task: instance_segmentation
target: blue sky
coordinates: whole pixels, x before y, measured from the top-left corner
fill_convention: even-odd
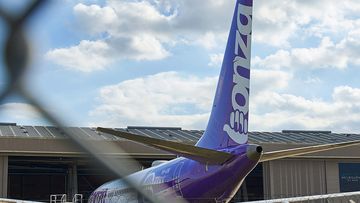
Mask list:
[[[206,4],[201,0],[97,1],[93,1],[50,1],[29,23],[27,27],[28,38],[32,45],[32,60],[26,84],[50,111],[61,115],[71,126],[96,126],[123,127],[131,125],[162,126],[178,126],[188,129],[205,129],[209,115],[226,42],[235,1],[221,0],[209,0]],[[254,7],[249,130],[254,131],[279,131],[285,129],[331,130],[337,132],[360,132],[360,86],[358,76],[360,61],[360,16],[358,12],[360,5],[356,0],[342,2],[331,0],[306,1],[302,0],[255,0]],[[43,125],[47,124],[26,101],[13,96],[0,105],[0,122],[16,122],[22,125]],[[22,7],[18,3],[5,6],[15,13]],[[3,82],[5,73],[0,70],[0,78]],[[6,34],[1,32],[1,44]]]

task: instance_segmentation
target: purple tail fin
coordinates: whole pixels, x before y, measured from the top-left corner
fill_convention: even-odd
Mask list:
[[[252,0],[237,0],[226,49],[221,70],[211,114],[205,133],[196,145],[205,148],[215,149],[247,143],[248,139],[249,98],[250,63],[252,22]]]

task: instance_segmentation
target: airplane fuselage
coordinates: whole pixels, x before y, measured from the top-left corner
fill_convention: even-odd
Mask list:
[[[247,174],[256,166],[261,155],[261,147],[254,145],[240,145],[219,150],[231,153],[235,156],[227,162],[221,165],[211,165],[205,164],[186,158],[180,157],[154,167],[143,170],[133,174],[128,177],[137,184],[141,186],[147,192],[161,199],[165,199],[181,197],[190,202],[228,202],[234,195],[240,186]],[[103,185],[93,192],[88,202],[101,202],[105,203],[112,202],[144,202],[143,197],[134,189],[128,187],[123,180],[119,179]]]
[[[262,148],[258,146],[248,144],[248,113],[249,109],[251,42],[252,10],[252,0],[236,0],[235,8],[221,70],[212,110],[206,130],[195,146],[189,146],[158,140],[132,135],[126,132],[114,132],[108,129],[98,128],[101,132],[116,134],[121,137],[152,146],[182,156],[163,164],[133,174],[127,177],[135,184],[141,187],[146,192],[168,202],[170,198],[181,197],[189,202],[226,202],[230,201],[239,188],[245,177],[257,164],[261,156]],[[103,203],[114,202],[144,202],[142,197],[134,190],[126,186],[123,181],[119,179],[105,184],[94,191],[89,200],[90,203],[97,202]]]

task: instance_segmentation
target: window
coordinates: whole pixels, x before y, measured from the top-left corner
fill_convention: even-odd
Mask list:
[[[360,190],[360,163],[339,163],[339,176],[340,188],[340,192],[347,192],[356,191]]]

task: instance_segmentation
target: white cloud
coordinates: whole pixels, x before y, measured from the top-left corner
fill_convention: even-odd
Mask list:
[[[358,12],[355,8],[359,8],[358,2],[354,0],[350,1],[320,0],[315,1],[293,0],[286,0],[282,1],[274,0],[259,0],[254,2],[254,38],[255,42],[262,43],[278,47],[290,47],[290,41],[294,40],[298,41],[310,36],[322,37],[332,35],[342,36],[359,25],[359,19],[352,16],[358,16]]]
[[[99,99],[100,105],[89,113],[91,117],[97,118],[96,125],[116,126],[137,125],[173,126],[175,125],[187,128],[191,128],[204,129],[209,115],[209,110],[212,103],[217,77],[205,78],[200,78],[192,76],[184,76],[174,72],[166,72],[125,81],[115,85],[107,86],[100,89]]]
[[[331,101],[323,101],[320,99],[307,99],[303,97],[289,94],[282,94],[266,91],[261,93],[254,99],[250,102],[254,102],[256,107],[263,106],[263,108],[251,108],[251,117],[250,128],[269,131],[287,129],[299,129],[332,130],[338,132],[360,132],[359,121],[360,123],[360,89],[347,86],[340,86],[335,88],[334,88]]]
[[[218,54],[210,54],[210,62],[207,64],[210,66],[216,67],[220,68],[221,65],[224,57],[224,54],[220,53]]]
[[[334,87],[331,101],[324,101],[320,98],[307,98],[289,93],[285,93],[292,78],[293,69],[300,71],[307,68],[329,68],[344,69],[352,65],[360,65],[360,35],[359,4],[356,0],[350,1],[320,0],[315,1],[295,0],[256,0],[254,4],[254,24],[253,39],[256,45],[263,44],[271,46],[269,50],[275,50],[273,54],[265,56],[260,52],[261,57],[255,56],[252,64],[251,97],[251,116],[250,127],[254,126],[258,129],[275,130],[288,128],[323,129],[334,129],[338,131],[355,129],[359,111],[356,105],[359,89],[348,86]],[[109,64],[122,59],[141,60],[160,60],[171,55],[171,48],[182,43],[194,46],[203,46],[210,56],[209,66],[220,66],[222,54],[209,54],[217,51],[226,39],[235,1],[219,0],[209,0],[206,4],[201,0],[113,1],[109,0],[104,6],[78,4],[73,8],[79,28],[88,34],[92,40],[84,40],[73,46],[51,50],[46,54],[49,59],[63,66],[85,72],[105,69]],[[174,72],[168,72],[121,82],[116,85],[104,87],[100,90],[99,105],[90,115],[102,119],[101,123],[111,126],[140,125],[158,125],[163,126],[176,124],[189,128],[204,128],[211,105],[216,79],[181,75]],[[305,83],[318,83],[322,80],[315,76],[306,78]],[[342,118],[345,111],[347,118]],[[285,67],[290,73],[284,72]],[[319,40],[318,45],[312,45]]]
[[[118,84],[104,87],[100,89],[98,99],[99,105],[89,113],[93,121],[90,125],[117,126],[122,127],[132,125],[171,126],[179,126],[189,129],[204,129],[209,116],[216,85],[217,77],[207,78],[200,78],[192,76],[185,76],[175,72],[165,72],[157,74],[125,81]],[[286,93],[277,93],[286,89],[293,76],[285,72],[269,70],[254,70],[252,74],[250,101],[250,130],[277,131],[284,129],[332,130],[338,132],[360,132],[360,128],[358,124],[360,120],[360,89],[347,86],[341,86],[334,88],[331,101],[324,101],[320,98],[307,98]]]
[[[79,45],[66,48],[62,48],[51,50],[46,53],[45,57],[50,60],[69,69],[85,72],[90,72],[103,69],[111,63],[121,59],[148,60],[154,60],[161,59],[168,56],[169,54],[162,46],[159,41],[151,36],[145,35],[141,35],[131,38],[121,38],[93,41],[82,40]]]
[[[27,125],[31,123],[43,124],[44,120],[37,110],[32,106],[28,104],[24,103],[6,103],[1,105],[0,106],[0,120],[3,122],[9,122],[14,123],[27,124]]]
[[[233,10],[233,3],[223,0],[219,1],[210,1],[205,4],[201,1],[108,1],[105,6],[77,4],[73,9],[77,22],[77,28],[87,33],[96,40],[83,40],[77,45],[65,48],[60,48],[51,50],[46,54],[48,59],[62,66],[72,69],[88,72],[104,69],[112,62],[124,59],[147,60],[158,60],[166,58],[171,53],[164,47],[170,47],[178,43],[186,42],[195,45],[200,45],[207,49],[212,49],[219,46],[219,42],[223,42],[227,31],[228,23],[223,23],[230,21],[231,17],[225,9]],[[95,48],[95,44],[105,44],[107,49],[104,54],[101,49],[99,54]],[[94,46],[88,48],[84,48],[84,41]],[[89,56],[95,57],[91,60]]]
[[[212,49],[217,46],[216,42],[216,38],[214,33],[210,32],[207,32],[205,35],[197,40],[197,43],[209,50]]]
[[[251,92],[255,93],[256,96],[259,92],[268,91],[274,91],[274,90],[278,91],[287,88],[290,80],[292,79],[292,75],[289,73],[283,71],[275,70],[264,70],[255,69],[251,70],[251,80],[250,84]]]
[[[310,68],[314,69],[319,68],[332,68],[343,69],[351,65],[360,65],[360,45],[357,34],[359,35],[360,31],[354,30],[348,34],[348,36],[336,44],[327,37],[324,37],[318,47],[312,48],[295,48],[288,50],[279,50],[275,53],[264,58],[254,57],[253,64],[255,66],[263,68],[279,69],[282,68],[295,68],[299,69]]]
[[[125,59],[146,60],[158,60],[163,59],[170,55],[169,47],[185,42],[189,44],[202,46],[210,50],[224,46],[227,36],[234,6],[234,2],[225,0],[209,1],[205,4],[202,0],[180,1],[171,0],[167,1],[119,1],[109,0],[104,6],[79,4],[74,7],[74,14],[77,20],[77,27],[93,36],[93,42],[105,42],[113,53],[120,52],[116,54],[108,54],[103,58],[102,68],[90,68],[92,65],[85,64],[85,68],[77,68],[83,70],[88,69],[87,72],[102,69],[113,61]],[[292,40],[299,42],[313,36],[319,37],[332,36],[343,37],[360,25],[357,12],[358,4],[355,0],[343,2],[322,0],[314,2],[299,0],[285,0],[280,2],[276,0],[259,0],[254,2],[253,38],[255,42],[272,46],[286,48],[292,47]],[[86,51],[82,48],[81,43],[71,47],[51,50],[50,52],[61,50],[62,54],[53,55],[50,59],[63,66],[74,68],[74,64],[78,65],[83,63],[77,60],[76,55],[70,59],[72,49],[77,48],[82,53],[77,55],[86,55]],[[295,55],[299,57],[307,53],[313,53],[322,55],[321,51],[329,51],[331,47],[319,47],[320,49],[297,49],[288,54],[286,50],[275,54],[274,58],[281,54]],[[343,68],[349,61],[333,60],[334,64],[338,67]],[[308,64],[312,61],[299,61],[299,64]],[[308,60],[324,60],[314,56]],[[74,61],[71,63],[60,62],[65,60]],[[328,52],[328,58],[335,55]],[[101,36],[94,40],[97,35]]]
[[[347,86],[340,86],[335,88],[333,93],[332,96],[334,100],[335,101],[339,103],[345,103],[350,105],[354,104],[359,103],[360,99],[360,89],[354,88]]]
[[[288,87],[289,83],[293,76],[289,73],[283,71],[277,70],[262,70],[255,69],[251,70],[250,93],[250,105],[249,103],[251,109],[250,114],[255,111],[261,111],[259,112],[269,111],[269,108],[261,102],[265,101],[271,102],[270,98],[277,92],[284,90]]]
[[[90,116],[94,118],[92,125],[117,126],[140,125],[163,126],[173,126],[175,125],[187,128],[205,129],[206,125],[215,93],[215,89],[218,77],[205,77],[201,78],[193,76],[185,76],[175,72],[165,72],[157,74],[125,81],[115,85],[103,87],[99,90],[98,105],[95,109],[90,112]],[[281,71],[265,70],[254,70],[251,74],[252,79],[251,84],[251,100],[255,100],[254,98],[262,99],[260,93],[275,90],[283,89],[287,88],[288,83],[292,76],[289,74]],[[253,107],[257,103],[252,101],[249,104]]]
[[[163,47],[159,41],[155,38],[151,36],[147,35],[142,35],[144,36],[137,36],[132,39],[132,45],[131,45],[135,52],[138,52],[132,56],[128,56],[129,58],[133,58],[137,60],[155,60],[164,58],[168,56],[169,54]]]
[[[304,82],[304,83],[309,84],[319,84],[324,82],[318,77],[309,77],[311,76],[307,77],[307,78]]]
[[[87,6],[81,3],[76,5],[73,9],[76,17],[79,23],[78,24],[84,29],[91,32],[92,33],[97,33],[102,32],[112,26],[113,23],[116,22],[117,18],[115,11],[110,7],[106,6],[102,7],[92,4],[94,5]]]
[[[110,48],[106,42],[102,41],[92,41],[82,40],[79,45],[66,48],[61,48],[52,50],[46,53],[46,57],[56,63],[61,65],[78,71],[87,72],[91,72],[91,71],[104,69],[110,62],[111,64],[112,59],[108,57],[109,52]]]

